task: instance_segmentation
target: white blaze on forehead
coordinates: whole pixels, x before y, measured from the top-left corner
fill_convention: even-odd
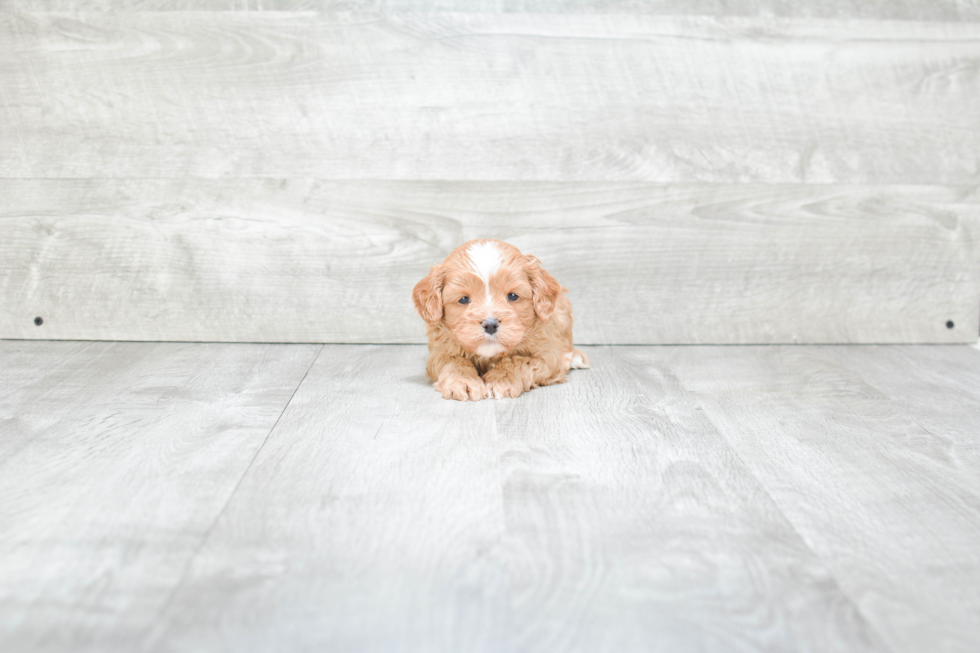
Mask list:
[[[470,246],[467,250],[472,270],[485,282],[488,306],[492,301],[490,286],[490,278],[503,264],[502,253],[494,242],[479,242]]]
[[[496,244],[492,242],[484,242],[480,243],[475,243],[466,250],[471,262],[471,269],[487,283],[492,275],[499,269],[502,264],[502,255]]]

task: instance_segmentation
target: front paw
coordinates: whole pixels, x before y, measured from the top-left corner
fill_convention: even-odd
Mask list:
[[[511,371],[507,369],[496,368],[487,372],[484,377],[484,381],[486,385],[488,396],[498,399],[503,398],[515,398],[521,395],[525,389],[522,379]]]
[[[440,378],[435,387],[445,399],[452,399],[460,401],[465,401],[469,400],[476,401],[489,397],[487,386],[481,378],[449,374]]]

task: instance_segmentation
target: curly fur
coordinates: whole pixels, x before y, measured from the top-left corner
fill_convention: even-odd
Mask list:
[[[587,368],[589,364],[587,356],[572,345],[572,309],[564,287],[542,268],[538,258],[522,255],[517,248],[498,240],[478,240],[467,242],[452,252],[442,264],[432,266],[428,275],[414,287],[413,300],[417,312],[427,323],[429,355],[426,372],[446,399],[466,400],[515,397],[532,388],[563,382],[570,368]],[[492,335],[484,326],[491,318],[499,323]]]

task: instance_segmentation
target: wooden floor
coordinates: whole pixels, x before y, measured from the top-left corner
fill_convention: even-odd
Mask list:
[[[965,345],[899,346],[591,347],[593,369],[571,373],[569,384],[535,390],[519,399],[460,404],[442,400],[423,378],[425,347],[0,341],[0,651],[25,651],[792,651],[976,651],[980,636],[980,351]]]

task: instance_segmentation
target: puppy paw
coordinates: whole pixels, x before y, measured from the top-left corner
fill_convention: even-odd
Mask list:
[[[515,398],[521,395],[525,389],[522,379],[516,375],[506,370],[496,368],[487,372],[484,377],[488,395],[496,399],[507,398]]]
[[[434,386],[442,395],[446,399],[452,399],[460,401],[477,401],[489,397],[488,390],[483,380],[478,377],[472,377],[456,375],[447,375],[439,380]]]

